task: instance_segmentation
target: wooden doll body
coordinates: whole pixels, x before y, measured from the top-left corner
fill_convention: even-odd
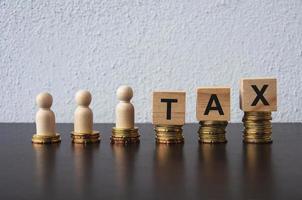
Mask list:
[[[117,96],[120,101],[117,105],[116,108],[116,128],[120,128],[129,129],[134,128],[134,120],[135,122],[134,111],[135,113],[134,107],[130,102],[130,101],[133,96],[133,92],[130,86],[120,86],[117,91]]]
[[[74,132],[77,133],[92,133],[93,131],[93,113],[89,106],[91,102],[91,95],[89,91],[83,90],[81,90],[77,92],[75,99],[78,106],[77,107],[74,113]]]
[[[39,109],[37,113],[36,114],[36,134],[39,135],[49,136],[53,136],[56,134],[55,121],[55,115],[53,111],[50,108],[52,104],[52,96],[48,93],[41,93],[37,96],[36,100],[39,107]]]

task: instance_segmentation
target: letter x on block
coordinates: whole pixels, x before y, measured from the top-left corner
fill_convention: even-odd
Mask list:
[[[267,112],[276,111],[277,109],[277,82],[276,78],[243,78],[240,82],[240,106],[241,110],[246,111],[252,111]]]
[[[158,125],[184,125],[185,121],[185,109],[186,97],[186,93],[182,91],[157,91],[153,92],[153,113],[152,111],[153,124]]]

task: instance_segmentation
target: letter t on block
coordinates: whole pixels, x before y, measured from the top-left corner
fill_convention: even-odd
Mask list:
[[[276,78],[243,78],[240,82],[240,109],[247,112],[250,111],[269,112],[278,110],[277,109],[277,82]]]
[[[152,116],[153,120],[153,124],[158,125],[184,125],[185,121],[185,109],[186,97],[186,93],[181,91],[155,91],[157,92],[153,92],[153,114]]]
[[[197,119],[199,121],[230,121],[230,87],[201,87],[197,89],[196,115]]]

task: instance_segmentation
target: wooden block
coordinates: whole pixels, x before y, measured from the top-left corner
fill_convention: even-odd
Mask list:
[[[196,115],[197,119],[199,121],[230,121],[230,87],[201,87],[197,89]]]
[[[157,92],[153,92],[153,124],[160,125],[184,125],[185,123],[185,109],[186,97],[186,93],[182,91],[155,91]]]
[[[277,109],[277,82],[276,78],[243,78],[240,82],[240,109],[244,111],[276,111]]]

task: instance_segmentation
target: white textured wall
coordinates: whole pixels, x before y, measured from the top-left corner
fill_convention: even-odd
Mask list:
[[[93,95],[93,108],[96,122],[114,122],[114,108],[117,102],[115,95],[116,88],[121,84],[130,84],[135,90],[134,102],[136,109],[136,118],[138,122],[151,122],[151,91],[158,89],[181,89],[187,91],[187,122],[195,122],[195,90],[198,86],[219,85],[232,85],[232,121],[240,121],[242,114],[238,105],[238,86],[240,77],[257,76],[277,76],[279,83],[279,110],[274,116],[275,121],[301,121],[302,96],[301,92],[302,80],[302,0],[261,1],[249,0],[211,0],[205,1],[163,0],[142,1],[138,0],[115,0],[101,1],[95,0],[75,1],[53,0],[28,1],[24,0],[0,0],[0,94],[0,122],[32,122],[36,111],[35,102],[36,94],[45,90],[51,92],[54,98],[53,110],[55,111],[58,122],[72,122],[74,107],[74,93],[81,88],[89,89]]]

